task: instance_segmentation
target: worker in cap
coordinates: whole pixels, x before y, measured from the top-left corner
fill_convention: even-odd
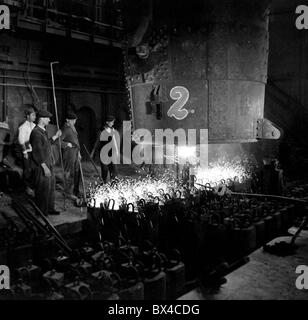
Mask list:
[[[32,131],[36,125],[35,123],[36,117],[36,112],[34,106],[28,105],[25,109],[24,113],[25,117],[25,121],[23,123],[18,129],[18,142],[22,153],[23,159],[23,178],[26,185],[26,193],[32,196],[33,192],[31,188],[31,179],[32,175],[31,171],[30,160],[32,149],[30,142],[30,135]]]
[[[112,115],[107,115],[106,118],[105,123],[106,121],[106,124],[110,127],[114,125],[115,117]],[[109,122],[110,124],[107,123]]]
[[[39,110],[37,114],[38,121],[36,126],[32,131],[30,135],[30,143],[32,147],[32,154],[31,158],[33,171],[34,188],[35,196],[35,202],[45,216],[50,215],[56,215],[60,213],[55,210],[55,179],[53,166],[55,165],[51,146],[61,135],[62,133],[60,129],[50,139],[47,134],[46,128],[50,121],[52,114],[46,110]]]
[[[118,173],[117,170],[117,160],[119,157],[119,142],[117,138],[118,137],[117,132],[114,128],[115,118],[113,115],[107,115],[103,129],[100,135],[100,151],[101,169],[101,173],[102,179],[106,184],[108,176],[109,171],[110,181],[116,178]],[[102,153],[104,153],[104,148],[108,143],[110,147],[108,151],[108,156],[113,160],[108,164],[104,163],[102,156]]]
[[[119,136],[117,132],[114,128],[115,117],[112,115],[106,115],[105,122],[103,128],[99,135],[99,137],[95,145],[91,154],[91,157],[93,157],[96,151],[100,151],[101,174],[102,179],[105,184],[108,178],[108,172],[111,180],[117,177],[117,161],[119,158]],[[107,150],[105,156],[111,160],[105,163],[102,156],[105,152],[105,148]]]
[[[81,159],[80,150],[80,146],[78,138],[78,134],[75,126],[77,119],[76,113],[69,112],[66,117],[66,121],[62,129],[61,144],[63,156],[64,173],[65,181],[65,188],[64,192],[66,193],[67,197],[75,201],[79,195],[80,171],[79,162]]]

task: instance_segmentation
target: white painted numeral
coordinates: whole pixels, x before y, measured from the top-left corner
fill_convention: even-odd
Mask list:
[[[173,117],[178,120],[182,120],[186,118],[188,114],[189,113],[187,109],[183,108],[187,102],[189,98],[189,93],[188,89],[182,86],[176,86],[171,89],[170,93],[170,97],[174,100],[176,100],[169,109],[167,113],[168,117]]]

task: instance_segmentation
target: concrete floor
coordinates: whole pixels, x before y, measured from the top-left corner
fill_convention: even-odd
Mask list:
[[[295,255],[284,257],[276,256],[263,251],[263,249],[259,249],[249,256],[250,261],[246,264],[233,272],[226,277],[227,282],[217,290],[196,288],[178,299],[181,300],[308,300],[308,290],[298,290],[295,285],[296,278],[300,275],[295,273],[297,265],[308,265],[308,230],[302,232],[296,242],[299,247]],[[270,242],[270,244],[284,240],[289,241],[291,237],[281,237]],[[297,230],[293,228],[289,230],[292,234]]]

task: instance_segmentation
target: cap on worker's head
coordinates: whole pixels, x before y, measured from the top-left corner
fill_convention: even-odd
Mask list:
[[[53,115],[49,112],[46,110],[39,110],[37,114],[38,118],[51,118]]]
[[[68,113],[67,114],[66,119],[69,120],[73,120],[77,119],[77,115],[75,113],[71,112],[70,112]]]
[[[112,115],[107,115],[106,118],[106,122],[110,122],[115,120],[115,117]]]

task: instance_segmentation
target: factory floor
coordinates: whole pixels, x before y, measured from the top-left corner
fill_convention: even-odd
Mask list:
[[[308,300],[308,290],[298,290],[295,285],[296,278],[300,275],[295,273],[297,265],[308,265],[308,231],[304,230],[296,241],[298,248],[297,253],[291,256],[281,257],[264,252],[262,248],[255,251],[249,257],[251,261],[226,276],[227,282],[218,289],[207,289],[199,287],[183,295],[179,300]],[[59,186],[56,192],[56,209],[62,212],[59,216],[49,216],[48,218],[62,235],[78,232],[82,229],[82,224],[86,219],[87,215],[86,208],[80,207],[76,207],[73,201],[68,199],[66,201],[66,210],[63,209],[63,196]],[[86,188],[96,179],[98,178],[91,163],[84,161],[83,166]],[[123,167],[119,166],[119,176],[139,176],[141,172],[132,167]],[[289,241],[291,237],[281,237],[272,241],[272,243],[285,240]],[[61,169],[57,167],[56,174],[61,175]],[[297,229],[293,228],[289,230],[293,234]],[[5,205],[4,207],[10,207]]]
[[[58,166],[55,168],[56,182],[57,180],[55,196],[55,209],[60,212],[60,215],[52,216],[48,216],[49,221],[53,224],[62,235],[72,234],[82,231],[83,223],[87,217],[87,211],[85,207],[76,207],[75,203],[73,200],[66,198],[64,203],[62,180],[62,168]],[[95,181],[99,181],[99,177],[93,165],[88,161],[82,161],[83,173],[84,173],[85,189],[87,190]],[[118,165],[118,177],[137,177],[146,175],[146,172],[133,165]],[[9,196],[1,194],[2,211],[3,211],[11,217],[17,218],[17,215],[11,207],[11,200]],[[22,170],[20,167],[13,165],[13,161],[10,161],[11,167],[22,175]],[[97,162],[96,164],[99,175],[100,173],[100,167]],[[82,194],[82,185],[80,182],[80,191]],[[2,222],[0,218],[0,226]]]
[[[295,242],[298,246],[296,254],[284,257],[278,256],[264,252],[262,248],[255,251],[249,257],[249,262],[226,276],[227,282],[218,289],[213,289],[197,288],[180,297],[179,300],[308,300],[308,290],[298,290],[295,285],[296,278],[300,275],[295,273],[297,265],[308,265],[308,230],[303,230]],[[48,219],[58,228],[61,233],[71,232],[72,228],[75,230],[81,228],[82,221],[86,219],[86,208],[76,208],[71,200],[67,200],[68,209],[62,212],[60,216],[52,216]],[[88,163],[84,166],[86,186],[92,181],[93,173]],[[119,168],[119,176],[131,176],[135,173],[133,169],[128,173],[127,168]],[[61,210],[61,205],[63,208],[63,197],[61,193],[57,192],[57,208]],[[280,237],[270,242],[272,244],[282,241],[290,241],[291,237]],[[288,231],[292,234],[296,233],[297,228],[293,228]]]
[[[282,257],[265,252],[261,248],[252,253],[249,257],[250,261],[246,264],[226,276],[227,282],[218,289],[201,288],[197,288],[180,297],[179,300],[308,300],[308,289],[298,290],[295,284],[296,280],[299,275],[295,271],[298,265],[308,265],[308,231],[303,229],[296,241],[298,248],[294,255]],[[282,241],[290,241],[291,237],[279,237],[269,243],[272,244]],[[294,234],[297,228],[291,228],[289,232]],[[306,285],[307,287],[308,274],[306,276]]]

